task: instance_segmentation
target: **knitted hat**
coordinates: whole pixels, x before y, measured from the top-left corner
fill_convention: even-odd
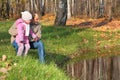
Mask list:
[[[22,16],[22,19],[26,21],[33,19],[32,18],[32,14],[28,11],[23,11],[25,12],[21,12]]]

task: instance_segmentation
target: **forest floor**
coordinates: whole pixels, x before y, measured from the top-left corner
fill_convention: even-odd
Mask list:
[[[96,30],[104,31],[109,30],[116,30],[120,29],[120,20],[119,19],[115,19],[109,20],[104,18],[94,19],[85,19],[75,18],[71,18],[67,20],[66,25],[72,27],[78,27],[83,28],[90,27]],[[46,15],[41,18],[41,22],[45,24],[46,25],[54,25],[55,16],[49,14],[47,15]]]

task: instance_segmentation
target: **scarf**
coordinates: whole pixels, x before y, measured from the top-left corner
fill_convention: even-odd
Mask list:
[[[25,36],[29,36],[30,30],[30,25],[28,24],[23,23],[25,26]]]

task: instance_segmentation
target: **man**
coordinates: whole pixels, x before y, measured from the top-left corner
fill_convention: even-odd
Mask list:
[[[40,62],[43,63],[45,62],[45,58],[44,60],[45,55],[43,42],[39,39],[41,39],[41,26],[39,22],[39,17],[37,13],[34,13],[33,16],[33,18],[30,24],[30,26],[34,33],[37,35],[38,39],[37,41],[33,39],[32,39],[31,35],[29,36],[30,42],[30,48],[33,49],[38,49],[38,54]],[[18,45],[15,40],[17,33],[17,28],[15,22],[9,30],[9,34],[11,35],[11,43],[14,48],[15,48],[16,52],[18,51]]]

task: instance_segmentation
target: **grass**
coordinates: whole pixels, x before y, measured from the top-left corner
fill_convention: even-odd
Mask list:
[[[29,58],[31,57],[27,57],[25,58],[18,58],[19,60],[18,59],[19,63],[18,61],[17,66],[14,66],[12,70],[10,71],[8,75],[7,80],[14,80],[12,79],[17,80],[57,80],[64,79],[62,80],[67,80],[70,78],[67,78],[63,72],[64,71],[62,71],[58,68],[57,67],[54,63],[48,64],[50,65],[46,65],[38,64],[40,63],[36,60]]]
[[[40,64],[39,60],[38,59],[37,50],[30,50],[27,57],[17,57],[14,49],[11,45],[10,42],[10,35],[8,34],[8,30],[13,23],[13,21],[8,21],[6,22],[0,22],[0,57],[1,59],[2,55],[7,55],[7,61],[4,61],[6,62],[0,60],[0,68],[4,67],[7,68],[8,72],[9,73],[3,74],[5,73],[0,73],[0,78],[5,75],[6,80],[50,80],[70,80],[70,79],[64,70],[65,69],[64,67],[68,62],[77,61],[83,59],[89,59],[99,57],[110,56],[119,55],[120,49],[119,51],[120,44],[119,46],[120,40],[120,33],[119,29],[118,31],[98,31],[91,28],[79,28],[51,26],[47,26],[43,25],[42,30],[42,41],[44,42],[46,55],[45,60],[46,58],[46,64]]]

